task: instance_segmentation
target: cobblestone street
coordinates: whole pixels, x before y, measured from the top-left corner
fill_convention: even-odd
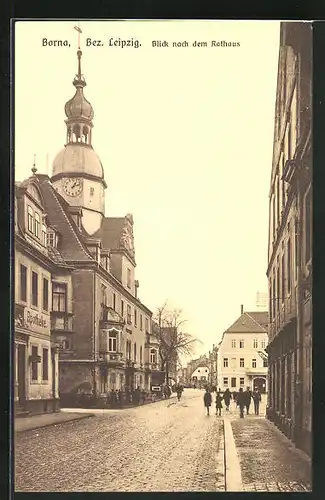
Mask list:
[[[223,463],[223,449],[219,450],[219,445],[223,437],[223,427],[222,420],[217,420],[215,416],[205,417],[203,405],[203,392],[188,389],[184,391],[181,402],[172,399],[137,408],[119,411],[110,411],[85,420],[75,421],[35,430],[18,433],[15,440],[16,450],[16,491],[208,491],[224,490]]]
[[[238,419],[238,411],[232,403],[230,414],[217,417],[212,406],[210,418],[206,416],[203,405],[203,391],[185,389],[180,403],[175,398],[136,408],[121,410],[98,410],[93,417],[17,433],[15,439],[16,451],[16,491],[215,491],[227,491],[227,478],[235,477],[241,491],[310,491],[310,461],[289,442],[264,416],[264,404],[261,408],[261,416],[250,415],[242,419]],[[226,424],[232,428],[224,444],[224,428]],[[235,456],[227,452],[229,446],[233,446]],[[224,456],[226,456],[227,473],[225,474]],[[227,456],[237,464],[227,462]]]

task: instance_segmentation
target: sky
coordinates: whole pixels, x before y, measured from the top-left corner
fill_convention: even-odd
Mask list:
[[[196,349],[195,355],[206,353],[221,340],[222,333],[239,317],[241,303],[245,310],[256,310],[256,292],[267,292],[268,195],[271,172],[280,22],[276,21],[81,21],[82,71],[88,83],[83,92],[95,111],[92,143],[103,164],[107,185],[105,215],[113,217],[133,213],[139,297],[153,312],[166,300],[171,308],[183,309],[184,329],[201,340]],[[77,70],[77,21],[22,21],[16,23],[15,50],[15,181],[30,177],[34,153],[38,172],[51,175],[53,158],[64,147],[66,136],[64,105],[75,93],[72,81]],[[44,40],[67,40],[68,46],[43,45]],[[154,47],[152,41],[167,41],[169,46]],[[87,38],[103,44],[86,45]],[[207,42],[207,46],[193,46],[193,42]],[[122,47],[121,40],[130,40],[130,45]],[[222,46],[222,42],[233,42],[235,46]]]

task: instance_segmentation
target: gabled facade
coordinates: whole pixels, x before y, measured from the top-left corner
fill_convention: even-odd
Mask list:
[[[244,312],[242,305],[240,317],[223,333],[222,339],[218,346],[218,358],[217,367],[218,377],[217,376],[218,386],[222,391],[228,388],[231,391],[237,391],[241,388],[249,387],[253,390],[257,386],[262,393],[267,392],[267,363],[259,353],[267,347],[268,339],[267,331],[268,317],[268,312]]]
[[[286,22],[281,24],[276,103],[273,158],[270,191],[268,264],[267,273],[269,284],[269,313],[270,319],[268,352],[269,362],[269,397],[267,414],[270,419],[299,446],[310,452],[311,440],[311,414],[312,374],[311,363],[312,344],[311,305],[312,258],[312,189],[311,180],[312,158],[312,137],[311,122],[312,100],[312,24],[307,22]]]

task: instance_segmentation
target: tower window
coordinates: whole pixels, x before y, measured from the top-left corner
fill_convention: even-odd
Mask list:
[[[31,232],[33,232],[34,226],[34,214],[32,208],[33,207],[28,206],[28,230]]]
[[[94,188],[92,187],[90,187],[90,196],[94,196]]]
[[[38,239],[40,236],[40,217],[38,213],[36,211],[35,214],[35,235]]]

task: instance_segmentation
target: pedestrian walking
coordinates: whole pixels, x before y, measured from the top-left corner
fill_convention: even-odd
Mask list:
[[[177,384],[175,388],[178,400],[179,401],[180,401],[183,390],[183,387],[181,385]]]
[[[237,397],[238,393],[235,391],[233,391],[232,398],[233,396],[233,400],[236,405],[237,406],[238,406],[237,403]]]
[[[204,396],[204,406],[206,407],[207,415],[208,417],[209,415],[209,410],[212,403],[212,397],[210,392],[207,387]]]
[[[226,407],[226,412],[230,412],[229,411],[230,400],[232,399],[232,395],[229,389],[227,388],[223,395],[223,399],[225,403]]]
[[[258,389],[259,388],[256,388],[252,395],[253,400],[254,404],[254,407],[255,415],[259,415],[259,407],[261,400],[261,395]]]
[[[216,395],[216,415],[222,416],[221,415],[221,411],[223,407],[222,404],[222,400],[223,398],[221,393],[221,389],[219,387],[219,390]]]
[[[248,416],[249,414],[249,410],[251,402],[252,396],[252,392],[249,387],[247,387],[245,393],[244,392],[246,400],[245,403],[247,414]]]
[[[240,388],[238,393],[237,394],[236,403],[237,401],[237,408],[239,405],[240,413],[240,418],[244,418],[244,409],[246,405],[246,396],[242,388]]]

